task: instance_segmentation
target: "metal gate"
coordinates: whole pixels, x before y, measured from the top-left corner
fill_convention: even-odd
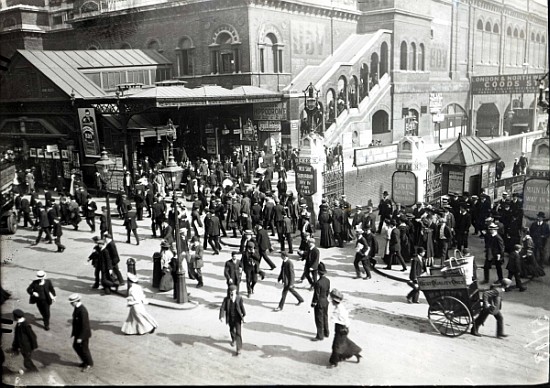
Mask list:
[[[335,200],[340,198],[344,193],[344,166],[342,162],[338,163],[334,163],[331,167],[325,164],[325,168],[322,174],[323,178],[323,197],[327,199],[327,201],[331,202]]]
[[[424,180],[425,188],[425,196],[424,201],[433,204],[439,203],[441,198],[442,192],[442,173],[435,173],[429,170],[426,173],[426,179]]]

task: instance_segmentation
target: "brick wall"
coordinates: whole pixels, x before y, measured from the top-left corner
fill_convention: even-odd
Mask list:
[[[348,200],[353,206],[358,205],[364,206],[371,204],[377,207],[380,199],[384,190],[391,192],[391,181],[392,175],[395,170],[395,160],[374,164],[349,171],[346,171],[344,178],[344,190]]]

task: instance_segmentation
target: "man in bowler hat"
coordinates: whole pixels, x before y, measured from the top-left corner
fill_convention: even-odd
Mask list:
[[[281,253],[281,257],[283,261],[280,274],[278,278],[278,282],[283,282],[283,289],[281,298],[280,302],[278,306],[274,311],[282,311],[285,303],[287,293],[290,291],[296,298],[298,301],[297,306],[304,302],[303,298],[300,296],[294,288],[294,278],[295,280],[294,267],[292,261],[290,261],[286,252],[282,251]]]
[[[318,270],[319,278],[314,286],[314,291],[311,305],[314,309],[315,325],[316,325],[317,333],[316,337],[311,340],[313,341],[320,341],[329,336],[329,331],[328,310],[329,304],[328,297],[330,293],[330,281],[326,276],[327,271],[324,263],[320,262],[318,266]]]
[[[31,358],[32,352],[38,348],[36,336],[28,322],[25,319],[23,310],[15,309],[13,312],[13,316],[16,323],[13,342],[12,345],[12,350],[14,354],[21,353],[24,359],[24,364],[25,368],[31,371],[38,371]]]
[[[80,294],[72,294],[69,298],[70,303],[74,308],[72,319],[72,330],[71,337],[73,337],[73,348],[81,360],[83,362],[79,365],[82,369],[82,372],[88,372],[93,366],[93,360],[89,348],[89,340],[91,337],[91,331],[89,321],[88,311],[82,303]]]

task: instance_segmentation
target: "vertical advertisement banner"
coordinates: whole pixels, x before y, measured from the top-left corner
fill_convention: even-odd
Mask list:
[[[81,134],[84,153],[86,157],[100,157],[100,152],[96,121],[95,112],[93,108],[78,108],[79,123],[80,127]]]

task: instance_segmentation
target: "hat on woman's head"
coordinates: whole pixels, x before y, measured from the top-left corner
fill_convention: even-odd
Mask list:
[[[138,283],[138,279],[137,275],[136,275],[132,273],[128,273],[127,276],[128,280],[133,283]]]
[[[340,303],[343,299],[343,294],[337,289],[333,289],[330,293],[330,298],[331,296],[332,300],[338,303]]]

